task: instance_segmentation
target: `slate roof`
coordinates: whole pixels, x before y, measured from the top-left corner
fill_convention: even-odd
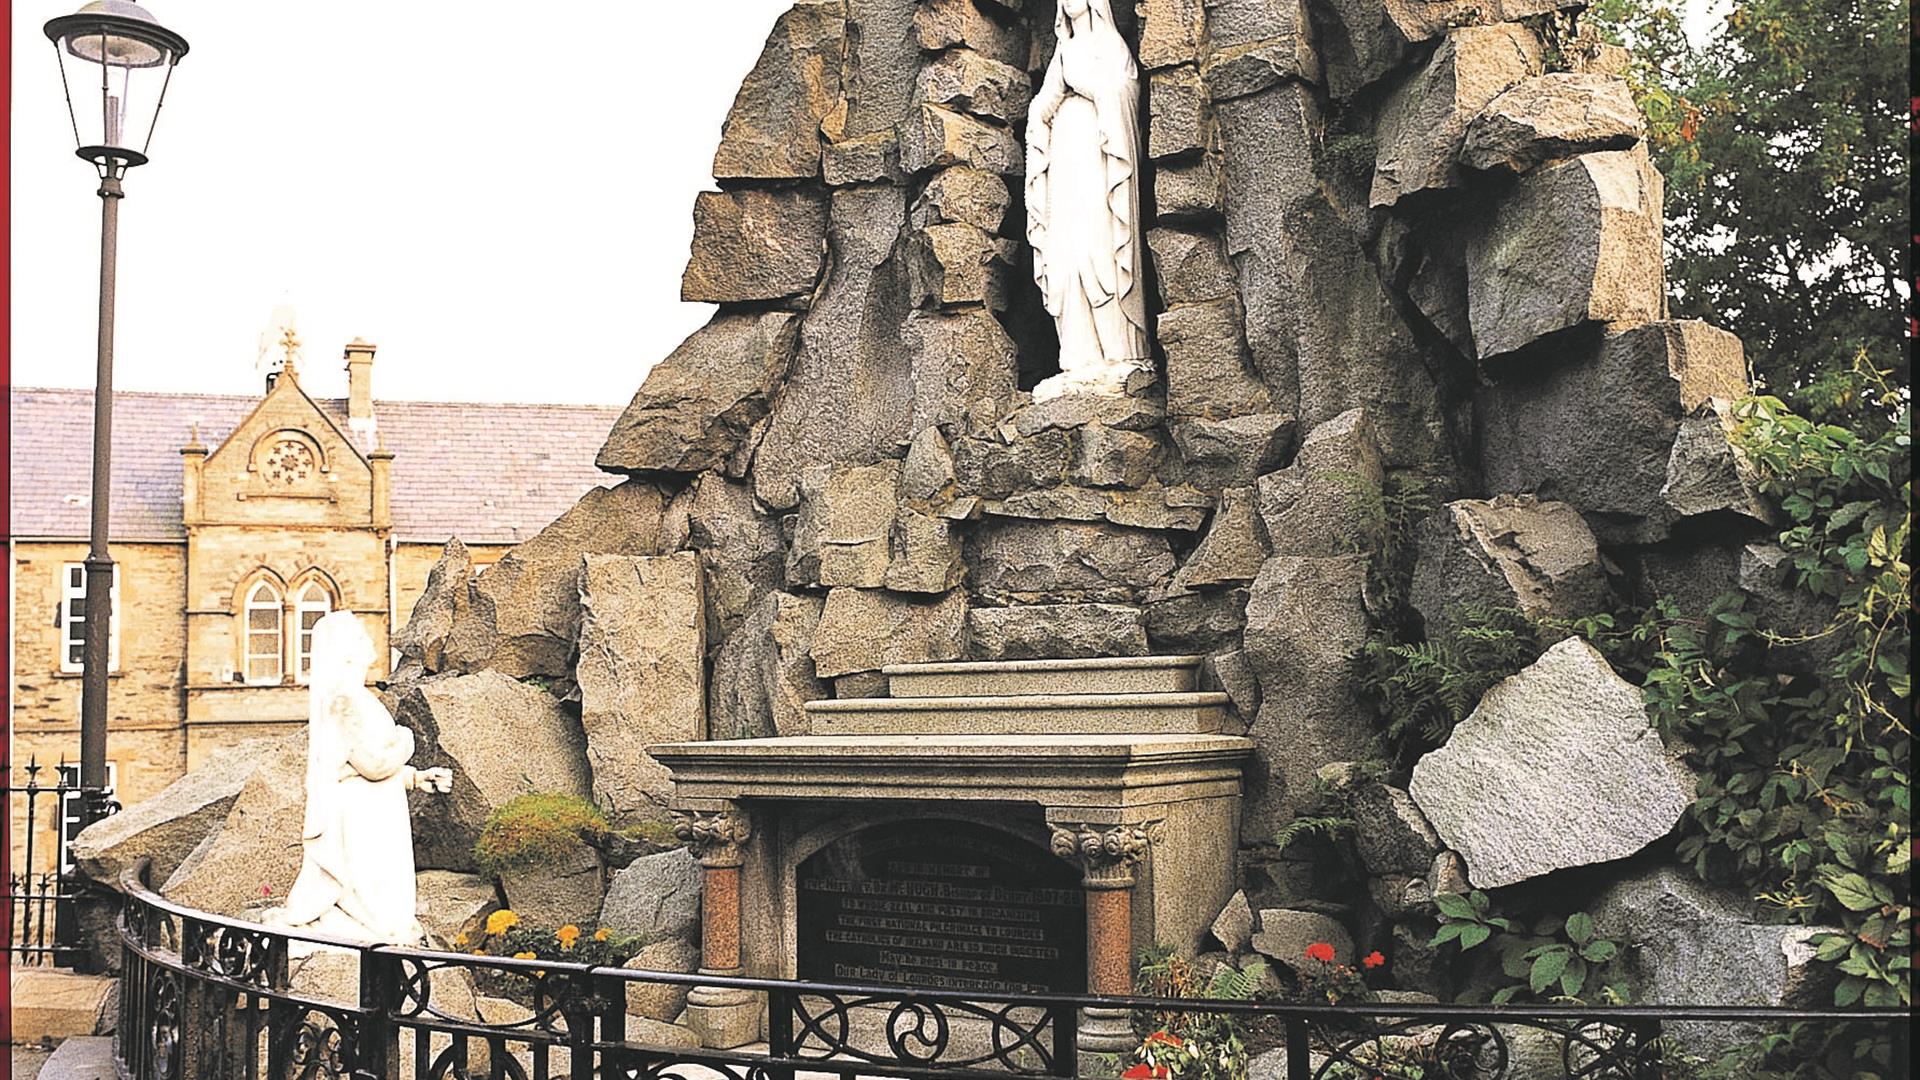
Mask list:
[[[622,409],[597,406],[375,401],[375,417],[381,441],[393,455],[391,506],[395,539],[439,544],[454,535],[469,543],[517,542],[532,536],[570,507],[589,489],[618,481],[594,468],[593,461]],[[118,392],[114,407],[112,537],[117,540],[182,540],[182,465],[179,450],[198,423],[201,442],[216,448],[261,400],[255,396],[136,392]],[[87,538],[93,394],[87,389],[14,388],[11,393],[11,534],[16,538]],[[316,404],[347,431],[345,399],[316,399]]]

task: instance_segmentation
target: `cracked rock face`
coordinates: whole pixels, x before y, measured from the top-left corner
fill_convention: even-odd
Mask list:
[[[1607,608],[1610,592],[1606,569],[1595,538],[1578,511],[1568,504],[1542,501],[1530,496],[1500,496],[1493,500],[1460,500],[1446,504],[1423,523],[1417,535],[1419,554],[1410,591],[1410,602],[1423,615],[1429,640],[1446,632],[1470,609],[1515,608],[1530,617],[1566,619]]]
[[[1619,677],[1593,647],[1574,637],[1553,646],[1534,664],[1490,690],[1470,716],[1456,727],[1445,745],[1422,758],[1414,768],[1408,791],[1446,846],[1462,855],[1473,886],[1487,890],[1535,878],[1553,871],[1625,858],[1669,833],[1695,795],[1695,776],[1665,748],[1642,706],[1640,691]]]

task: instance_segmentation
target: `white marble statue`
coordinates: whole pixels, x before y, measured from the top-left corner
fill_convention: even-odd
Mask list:
[[[446,793],[452,784],[449,769],[417,770],[407,764],[415,749],[412,730],[399,726],[364,681],[376,654],[374,645],[354,613],[337,611],[320,619],[313,629],[303,864],[282,908],[272,918],[277,924],[375,943],[415,945],[424,937],[416,916],[415,869],[407,794],[412,789]]]
[[[1033,391],[1036,402],[1071,392],[1123,394],[1129,375],[1150,368],[1139,217],[1140,140],[1138,72],[1135,61],[1114,23],[1109,0],[1058,0],[1055,51],[1028,115],[1026,202],[1036,281],[1058,329],[1060,373],[1041,382]]]

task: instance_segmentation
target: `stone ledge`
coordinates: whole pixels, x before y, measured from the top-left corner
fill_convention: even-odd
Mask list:
[[[1067,694],[1096,691],[1103,694],[1189,692],[1195,689],[1200,656],[1165,655],[1161,656],[959,662],[890,665],[882,668],[893,697],[959,697],[1038,693]]]
[[[950,734],[1069,734],[1091,730],[1114,733],[1210,733],[1220,730],[1229,698],[1221,692],[1196,693],[1050,694],[958,697],[869,698],[814,701],[806,704],[814,732],[821,735]]]
[[[808,736],[656,745],[648,751],[674,773],[677,800],[792,799],[949,799],[1029,802],[1045,806],[1118,807],[1237,796],[1241,787],[1243,762],[1255,749],[1251,739],[1211,734],[1061,735],[942,735]]]

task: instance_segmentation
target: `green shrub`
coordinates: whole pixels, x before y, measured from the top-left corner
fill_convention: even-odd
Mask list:
[[[518,871],[570,859],[593,839],[607,833],[609,825],[603,812],[589,800],[573,795],[539,793],[516,796],[490,814],[473,849],[478,866],[490,874]]]

